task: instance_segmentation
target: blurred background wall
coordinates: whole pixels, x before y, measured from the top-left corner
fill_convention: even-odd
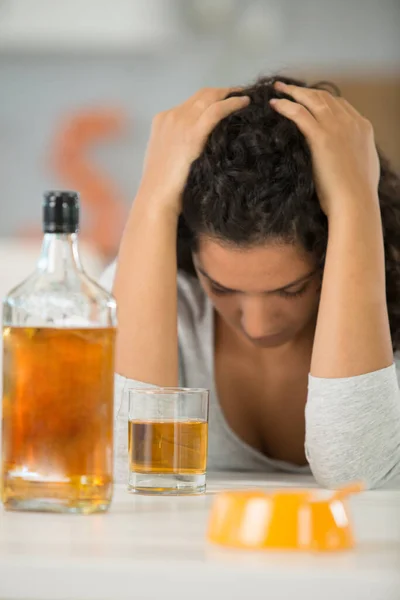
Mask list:
[[[339,84],[345,96],[373,120],[378,141],[400,169],[400,0],[68,0],[0,0],[0,272],[4,288],[5,273],[1,255],[9,265],[21,249],[21,271],[30,267],[37,254],[33,251],[24,263],[25,248],[39,243],[42,191],[51,187],[78,189],[83,194],[83,233],[94,270],[98,270],[115,255],[125,215],[139,182],[146,143],[153,114],[182,101],[199,87],[247,83],[258,75],[276,72],[308,76],[312,79],[329,79]],[[17,269],[7,267],[9,278],[17,278]]]

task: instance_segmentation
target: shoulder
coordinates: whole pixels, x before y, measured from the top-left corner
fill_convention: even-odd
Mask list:
[[[109,292],[113,291],[112,290],[115,275],[116,267],[116,261],[113,261],[109,266],[105,268],[105,269],[99,277],[98,281],[99,285]]]

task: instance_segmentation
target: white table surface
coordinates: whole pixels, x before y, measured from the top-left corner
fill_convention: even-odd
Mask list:
[[[361,494],[350,501],[358,544],[355,550],[337,554],[302,554],[222,550],[207,543],[205,537],[209,509],[215,492],[227,488],[298,486],[315,485],[311,477],[299,476],[210,475],[207,495],[194,497],[151,497],[130,495],[123,486],[116,486],[112,510],[106,515],[78,516],[6,512],[0,508],[0,598],[31,600],[101,600],[150,599],[199,600],[225,598],[232,600],[278,599],[367,600],[400,600],[400,482],[394,482],[385,489]]]

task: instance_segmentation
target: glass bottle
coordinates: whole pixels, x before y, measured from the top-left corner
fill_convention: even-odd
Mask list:
[[[78,252],[79,196],[76,192],[52,191],[44,194],[43,217],[44,240],[36,271],[26,280],[8,294],[3,303],[3,412],[2,435],[2,500],[5,508],[12,510],[40,510],[61,512],[88,513],[107,510],[112,498],[114,349],[116,325],[116,304],[113,297],[87,276],[82,268]]]

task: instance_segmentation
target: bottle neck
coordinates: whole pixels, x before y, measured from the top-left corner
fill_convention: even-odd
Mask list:
[[[78,272],[82,272],[82,267],[79,256],[77,234],[63,234],[45,233],[43,241],[38,265],[38,269],[44,273],[50,274],[62,278],[68,273]]]

